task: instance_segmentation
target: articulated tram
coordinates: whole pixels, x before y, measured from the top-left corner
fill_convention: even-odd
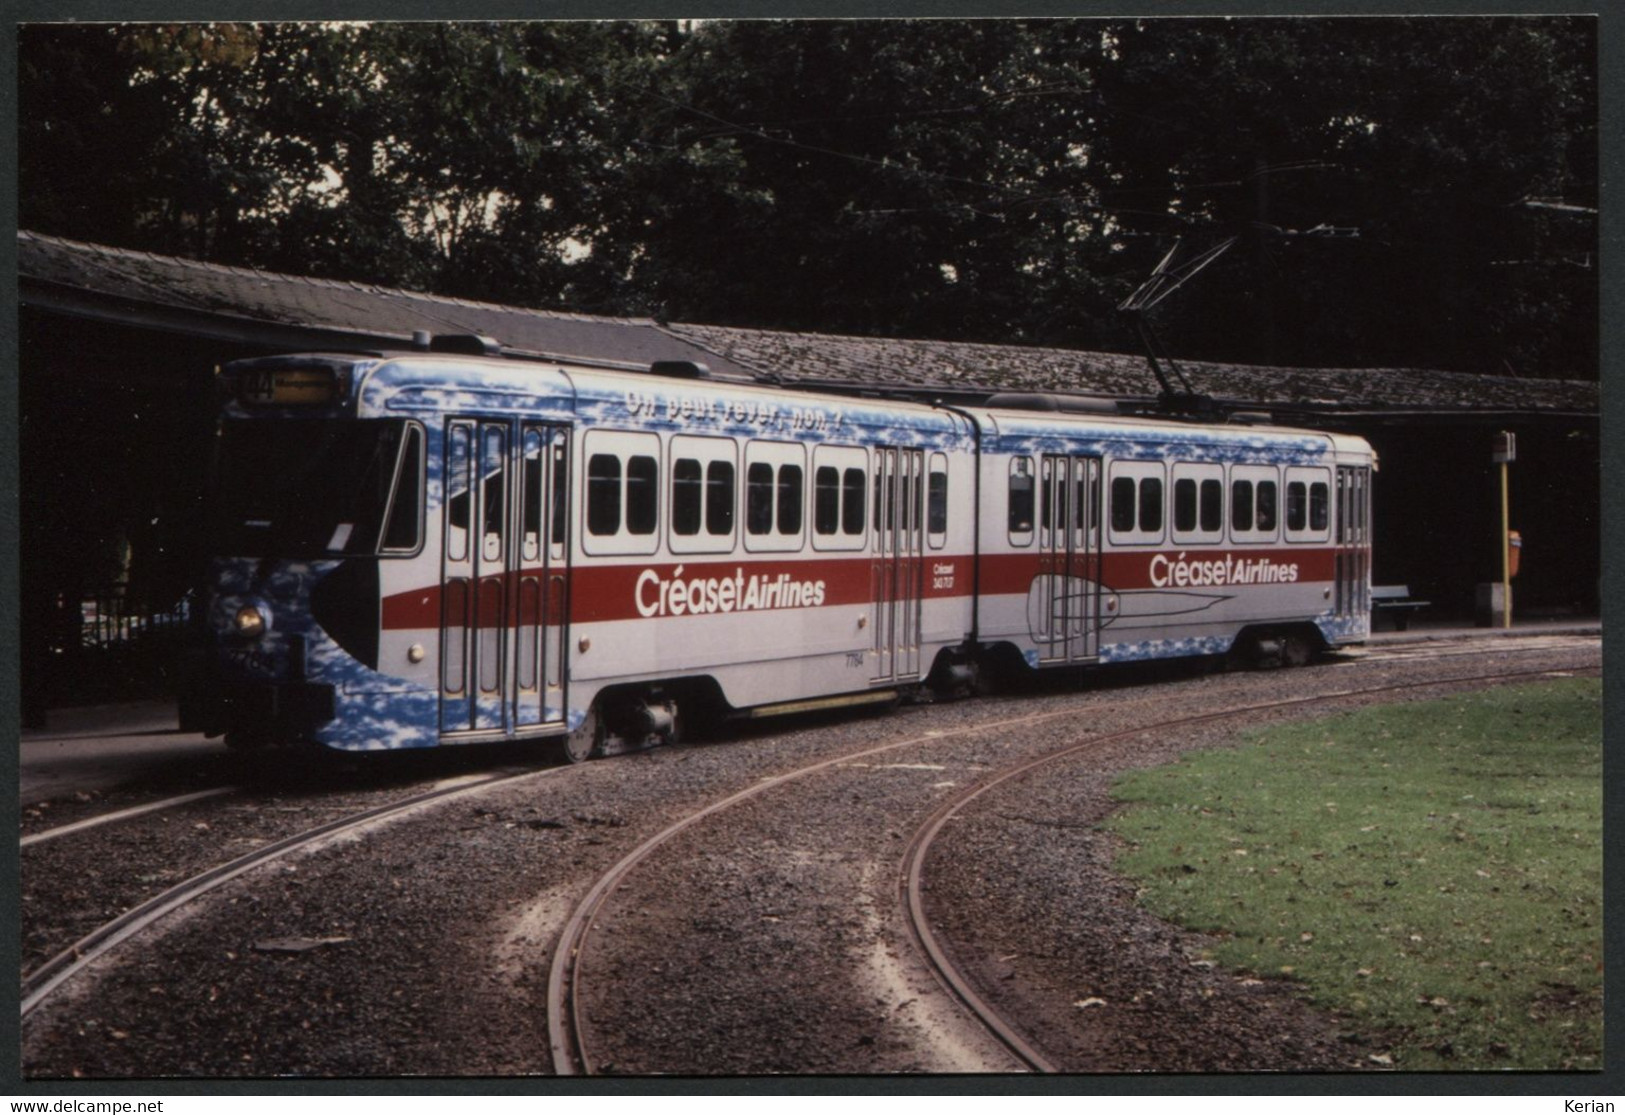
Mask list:
[[[506,740],[548,741],[572,760],[679,737],[686,717],[886,700],[919,688],[963,690],[991,663],[1019,670],[1242,652],[1289,663],[1369,635],[1371,448],[1360,438],[1259,425],[1124,416],[1102,400],[994,396],[974,405],[866,397],[710,378],[701,364],[657,364],[643,371],[432,352],[378,356],[302,355],[243,361],[224,368],[214,487],[217,553],[209,570],[206,664],[182,710],[186,721],[239,747],[306,741],[350,752]]]

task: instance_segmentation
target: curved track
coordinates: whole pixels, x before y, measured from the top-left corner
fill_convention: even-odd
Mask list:
[[[341,817],[290,836],[191,877],[92,931],[22,978],[20,1015],[25,1018],[78,972],[126,940],[138,934],[170,914],[238,876],[332,836],[391,818],[434,802],[544,772],[526,771],[516,773],[509,771],[459,781],[377,807]],[[117,818],[110,816],[52,831],[56,834]],[[177,798],[165,803],[155,803],[144,812],[178,802]],[[217,789],[194,797],[225,792]]]
[[[934,838],[955,815],[988,790],[1041,767],[1113,741],[1150,732],[1219,721],[1346,698],[1459,686],[1550,675],[1554,670],[1538,669],[1339,689],[1313,696],[1247,704],[1192,717],[1171,718],[1092,737],[1002,770],[951,798],[919,827],[905,849],[901,875],[901,889],[908,927],[921,956],[941,984],[994,1039],[1032,1072],[1055,1072],[1058,1067],[987,1003],[933,935],[925,917],[921,897],[924,864]],[[695,811],[655,833],[601,874],[565,923],[553,953],[547,992],[548,1029],[554,1070],[557,1075],[591,1075],[596,1070],[580,1018],[583,984],[582,959],[596,920],[622,883],[656,851],[682,833],[721,812],[771,791],[837,766],[944,739],[1001,732],[1043,724],[1076,715],[1069,709],[983,722],[954,729],[939,730],[813,763],[771,778]],[[1127,704],[1153,704],[1157,698],[1144,698]]]
[[[925,863],[936,838],[950,821],[985,793],[1046,766],[1113,742],[1152,732],[1189,727],[1345,698],[1550,676],[1554,671],[1542,669],[1385,685],[1247,705],[1195,716],[1171,718],[1113,733],[1092,736],[1074,745],[1027,760],[981,781],[949,799],[915,832],[904,853],[900,884],[910,935],[939,981],[986,1030],[1034,1072],[1054,1072],[1060,1070],[980,995],[973,983],[938,940],[925,913],[923,900]]]

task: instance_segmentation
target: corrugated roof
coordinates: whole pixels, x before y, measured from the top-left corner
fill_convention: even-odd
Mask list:
[[[414,331],[487,334],[516,350],[640,364],[661,360],[702,360],[718,372],[846,384],[1147,396],[1158,390],[1142,356],[1049,348],[780,332],[685,323],[665,325],[648,319],[601,317],[475,302],[370,285],[263,272],[90,244],[20,230],[18,258],[24,304],[31,300],[31,289],[77,292],[131,306],[285,327],[407,340]],[[1298,406],[1341,410],[1460,410],[1597,413],[1598,384],[1579,380],[1531,380],[1406,368],[1302,368],[1235,365],[1181,360],[1180,365],[1200,393],[1267,406]]]

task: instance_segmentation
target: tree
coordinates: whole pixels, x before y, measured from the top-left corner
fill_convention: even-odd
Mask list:
[[[1195,248],[1238,234],[1242,245],[1162,311],[1161,331],[1180,356],[1314,365],[1406,364],[1538,375],[1591,375],[1596,367],[1596,28],[1583,18],[1427,19],[824,21],[28,26],[21,33],[21,209],[25,228],[159,251],[523,305],[777,328],[1122,349],[1135,345],[1113,308],[1178,239]]]

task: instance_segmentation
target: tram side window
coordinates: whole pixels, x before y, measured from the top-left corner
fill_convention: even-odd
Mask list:
[[[1204,479],[1201,484],[1200,497],[1200,525],[1203,532],[1214,533],[1222,530],[1223,520],[1222,508],[1223,494],[1223,485],[1220,479]]]
[[[857,468],[839,469],[827,465],[818,467],[815,473],[814,528],[819,535],[830,536],[834,535],[859,536],[863,534],[866,505],[864,471]]]
[[[1032,457],[1018,457],[1012,460],[1009,477],[1007,527],[1014,543],[1025,545],[1031,538],[1018,538],[1015,536],[1028,536],[1033,532],[1036,506],[1035,482]]]
[[[940,455],[933,455],[927,482],[926,516],[929,541],[933,549],[944,546],[948,523],[948,475],[946,469],[946,458]]]
[[[730,439],[679,436],[671,439],[671,525],[674,547],[683,552],[719,552],[732,548],[735,508],[735,443]],[[629,500],[637,494],[629,490]]]
[[[661,498],[660,440],[656,435],[592,430],[586,435],[585,526],[584,546],[589,554],[652,553],[658,547]]]
[[[778,467],[777,492],[777,525],[779,533],[786,535],[799,535],[802,527],[804,478],[802,466],[793,464],[785,464]]]
[[[1232,482],[1231,505],[1232,531],[1237,532],[1251,532],[1254,528],[1254,485],[1253,481],[1237,479]]]
[[[748,465],[746,481],[746,505],[747,533],[758,536],[769,534],[774,527],[774,504],[775,486],[773,465],[766,462],[755,462]]]
[[[840,516],[840,498],[841,494],[839,469],[831,466],[820,466],[815,472],[815,531],[821,535],[833,535],[839,530]]]
[[[676,535],[691,536],[699,533],[704,495],[701,462],[690,459],[678,459],[673,465],[672,528]]]
[[[1277,525],[1278,507],[1278,484],[1274,481],[1263,481],[1258,484],[1257,499],[1257,529],[1261,531],[1274,531]]]
[[[789,443],[751,441],[745,447],[745,492],[744,507],[746,548],[755,552],[794,552],[804,545],[804,530],[806,487],[806,447]],[[835,500],[838,515],[838,493]]]
[[[1326,539],[1330,532],[1330,476],[1326,469],[1300,467],[1287,469],[1285,526],[1288,539],[1294,541],[1313,541]]]
[[[1153,477],[1148,477],[1141,480],[1139,486],[1139,530],[1149,532],[1161,531],[1163,520],[1163,500],[1162,479]]]
[[[655,534],[658,518],[658,480],[659,468],[657,460],[650,456],[632,456],[627,464],[626,519],[628,532],[634,535],[645,536]]]
[[[1135,501],[1136,483],[1134,477],[1116,477],[1111,484],[1111,528],[1115,533],[1129,532],[1135,530],[1136,520],[1136,505]]]
[[[869,506],[868,451],[854,446],[821,445],[814,450],[812,462],[812,545],[819,550],[860,550],[866,543]]]
[[[783,535],[800,535],[802,522],[803,472],[801,465],[781,464],[776,468],[769,462],[754,462],[749,467],[747,475],[747,532],[759,536],[777,532]],[[829,485],[829,495],[821,488],[816,514],[835,516],[839,498],[832,478],[820,478]],[[833,475],[836,470],[826,468],[819,471]]]
[[[1310,485],[1310,530],[1317,532],[1325,532],[1329,526],[1329,487],[1326,483],[1317,482]]]
[[[588,462],[587,529],[593,535],[607,536],[619,533],[621,524],[622,470],[620,458],[612,454],[594,454]]]
[[[865,493],[864,470],[856,468],[846,468],[843,473],[842,482],[842,511],[841,530],[844,535],[853,537],[862,535],[864,530],[865,507],[864,503]]]
[[[565,445],[561,443],[553,447],[551,544],[555,546],[562,546],[565,540],[568,504],[568,454]]]
[[[1219,479],[1183,477],[1176,479],[1174,487],[1174,530],[1181,533],[1215,534],[1222,530],[1223,520],[1222,510],[1223,486]]]
[[[420,542],[423,513],[424,438],[421,428],[414,425],[408,427],[406,440],[397,472],[397,480],[382,547],[385,551],[404,552],[416,551]]]
[[[713,536],[731,535],[733,528],[734,504],[734,467],[732,462],[716,460],[708,463],[706,471],[706,531]]]
[[[1231,485],[1231,535],[1242,541],[1268,541],[1272,539],[1277,527],[1278,505],[1278,484],[1274,479],[1261,479],[1234,478]]]
[[[1182,478],[1175,481],[1174,490],[1174,527],[1177,532],[1195,532],[1198,519],[1197,512],[1197,483],[1194,479]]]
[[[1163,480],[1159,477],[1124,477],[1114,478],[1111,488],[1111,522],[1114,533],[1157,533],[1163,529]]]
[[[1164,533],[1165,501],[1165,482],[1162,464],[1150,462],[1119,462],[1112,465],[1112,477],[1109,489],[1110,505],[1108,515],[1112,542],[1130,544],[1147,544],[1161,541]]]

